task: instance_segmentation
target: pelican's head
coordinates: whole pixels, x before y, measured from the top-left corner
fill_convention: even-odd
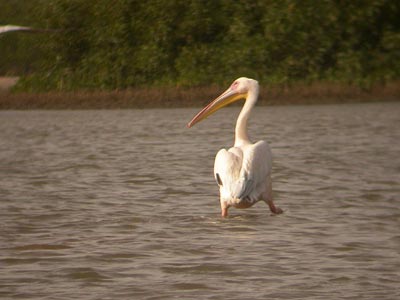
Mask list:
[[[242,99],[246,99],[250,92],[258,91],[258,83],[256,80],[244,77],[242,77],[235,80],[227,90],[201,110],[187,125],[189,128],[202,120],[206,118],[221,108],[231,103]]]

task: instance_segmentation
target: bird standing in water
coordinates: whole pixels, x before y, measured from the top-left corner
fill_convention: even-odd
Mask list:
[[[272,185],[271,180],[272,158],[271,152],[269,146],[266,141],[259,141],[253,144],[249,139],[247,132],[247,122],[250,114],[257,101],[259,93],[259,85],[257,81],[249,78],[241,77],[233,82],[229,88],[217,98],[200,111],[186,126],[191,127],[223,107],[238,100],[245,99],[243,107],[238,117],[235,129],[235,139],[234,146],[228,150],[222,148],[216,155],[214,166],[214,175],[220,190],[220,197],[221,213],[222,217],[228,216],[228,211],[229,207],[242,208],[247,208],[252,206],[257,202],[261,200],[265,201],[268,205],[272,213],[279,214],[283,212],[279,207],[275,206],[272,197]]]

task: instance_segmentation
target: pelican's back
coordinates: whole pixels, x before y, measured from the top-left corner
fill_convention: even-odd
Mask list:
[[[220,187],[221,200],[230,202],[232,201],[246,199],[252,202],[258,201],[263,193],[265,193],[268,187],[272,164],[271,150],[265,141],[260,141],[254,144],[246,144],[242,146],[230,148],[228,151],[224,149],[220,150],[216,157],[214,167],[214,175]]]

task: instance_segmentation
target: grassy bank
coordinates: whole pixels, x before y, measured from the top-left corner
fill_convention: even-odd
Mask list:
[[[117,91],[92,91],[36,93],[13,93],[6,89],[0,90],[0,109],[14,109],[18,110],[31,109],[117,109],[142,108],[201,107],[223,92],[226,87],[209,86],[207,87],[185,88],[146,88]],[[382,85],[375,85],[366,90],[354,85],[321,82],[310,84],[295,84],[288,86],[262,86],[259,105],[317,104],[363,102],[386,101],[400,101],[400,82],[396,81]]]

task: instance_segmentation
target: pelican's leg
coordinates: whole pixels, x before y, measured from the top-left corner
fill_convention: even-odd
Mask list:
[[[221,201],[220,200],[221,208],[221,216],[223,217],[227,217],[228,215],[228,207],[226,203],[227,202]]]
[[[283,213],[283,210],[275,205],[273,201],[272,192],[272,185],[270,177],[268,179],[267,185],[267,189],[263,196],[264,201],[268,204],[269,207],[271,212],[274,214],[279,214]]]

